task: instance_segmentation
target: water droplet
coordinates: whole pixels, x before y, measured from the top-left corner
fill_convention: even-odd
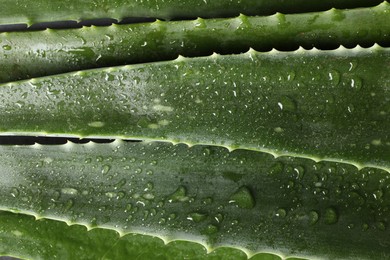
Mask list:
[[[369,229],[369,225],[367,223],[363,223],[365,224],[362,224],[362,231],[365,231]]]
[[[208,205],[212,203],[213,201],[214,200],[210,197],[206,198],[202,201],[203,204]]]
[[[349,193],[348,196],[354,204],[362,206],[360,205],[363,205],[365,203],[365,199],[356,192],[354,191],[353,191]]]
[[[110,165],[103,165],[102,168],[101,173],[105,175],[106,174],[110,171],[111,167]]]
[[[325,210],[324,219],[325,223],[329,225],[337,223],[338,219],[338,214],[335,208],[331,207],[330,207]]]
[[[386,226],[385,223],[380,221],[380,222],[377,223],[376,226],[379,230],[384,231],[386,230]]]
[[[113,198],[117,196],[118,195],[114,192],[106,192],[105,195],[109,198]]]
[[[59,199],[61,195],[62,194],[58,191],[55,191],[53,194],[52,201],[55,201]]]
[[[229,203],[235,204],[236,205],[241,208],[248,209],[252,209],[255,205],[255,201],[250,191],[246,186],[242,186],[232,195],[230,196]]]
[[[220,214],[215,215],[214,219],[219,223],[221,223],[222,222],[224,218],[222,214],[218,213]]]
[[[210,235],[214,234],[218,232],[218,227],[217,227],[214,225],[211,224],[207,226],[202,233]]]
[[[317,223],[319,219],[319,215],[318,212],[317,212],[313,210],[314,211],[310,211],[309,214],[309,224],[312,225],[316,224]]]
[[[177,217],[175,213],[171,213],[168,217],[169,222],[170,221],[176,219],[176,217]]]
[[[125,212],[129,212],[133,207],[134,206],[130,203],[129,203],[126,205]]]
[[[353,61],[349,62],[349,67],[348,71],[351,71],[355,70],[358,64],[357,61]]]
[[[274,127],[274,131],[277,133],[281,133],[284,132],[284,129],[280,127],[276,127],[275,129]]]
[[[332,82],[330,83],[334,86],[337,86],[339,84],[340,80],[340,73],[338,71],[334,70],[330,70],[328,74],[328,79]]]
[[[276,211],[275,215],[276,217],[280,217],[284,218],[287,214],[286,210],[282,208],[280,208]]]
[[[121,199],[125,197],[126,193],[125,195],[125,192],[121,191],[122,192],[118,192],[117,195],[117,199]]]
[[[19,196],[20,193],[18,189],[14,187],[14,188],[11,189],[11,196],[15,198]]]
[[[127,179],[123,178],[115,185],[115,189],[117,189],[122,187],[126,184],[126,180]]]
[[[351,103],[347,108],[348,112],[350,113],[354,112],[354,108],[355,109],[353,105]]]
[[[154,195],[150,193],[145,193],[147,194],[142,195],[143,198],[147,200],[152,200],[156,197]]]
[[[146,189],[145,187],[144,191],[148,191],[153,190],[154,186],[155,185],[151,182],[148,182],[146,185]]]
[[[193,221],[193,222],[198,223],[205,220],[207,217],[207,215],[201,213],[195,212],[196,213],[192,213],[188,215],[187,219]]]
[[[155,160],[154,160],[150,162],[150,165],[154,166],[157,165],[157,161]]]
[[[305,173],[305,168],[304,170],[303,166],[296,166],[295,168],[294,166],[294,171],[297,175],[296,174],[296,179],[302,179]]]
[[[180,186],[174,193],[169,196],[168,201],[171,202],[184,202],[189,200],[190,199],[187,195],[187,191],[185,187],[184,186]]]
[[[271,166],[271,167],[268,171],[269,174],[272,175],[276,174],[280,174],[282,173],[284,169],[284,165],[281,161],[277,162]]]
[[[211,150],[208,148],[204,148],[202,151],[204,156],[209,156],[211,154]]]
[[[78,192],[78,190],[73,188],[62,188],[61,191],[63,194],[72,195],[76,195]]]
[[[383,191],[379,189],[380,190],[376,190],[373,194],[373,197],[377,200],[381,200],[383,196]]]
[[[295,79],[295,72],[294,71],[290,71],[289,73],[288,71],[287,80],[290,81],[291,81]]]
[[[69,199],[69,201],[68,199],[64,207],[64,211],[68,211],[69,210],[73,207],[74,203],[73,199]]]
[[[361,89],[363,84],[361,79],[357,77],[353,77],[355,78],[352,78],[350,82],[350,86],[354,89],[359,90]]]
[[[109,82],[111,82],[115,80],[115,76],[112,74],[107,73],[105,76],[105,80]]]
[[[279,102],[278,103],[279,108],[284,111],[295,112],[297,108],[296,102],[291,98],[287,96],[282,96],[284,97],[281,97]]]
[[[92,162],[92,159],[90,158],[86,158],[88,159],[84,159],[86,160],[83,162],[87,164]]]
[[[2,46],[3,50],[4,50],[8,51],[12,49],[12,46],[8,45],[4,45]]]

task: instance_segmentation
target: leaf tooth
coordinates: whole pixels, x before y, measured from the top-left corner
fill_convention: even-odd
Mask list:
[[[222,56],[218,54],[219,53],[213,52],[209,57],[212,59],[218,59],[219,56]]]
[[[207,27],[206,22],[207,20],[204,19],[200,17],[199,17],[193,21],[194,27],[197,28],[203,28],[203,29]]]
[[[43,147],[44,146],[36,142],[32,145],[32,148],[37,149],[42,149]]]
[[[178,62],[186,61],[188,58],[187,58],[179,54],[177,58],[173,61]]]
[[[161,19],[156,19],[155,21],[151,23],[152,26],[156,26],[159,27],[164,25],[164,21],[160,20]]]
[[[386,0],[387,1],[384,1],[376,7],[382,7],[382,6],[386,8],[389,8],[390,6],[390,2]]]

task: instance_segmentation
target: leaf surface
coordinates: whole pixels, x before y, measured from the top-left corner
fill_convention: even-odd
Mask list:
[[[315,163],[311,160],[287,157],[273,158],[270,154],[241,150],[230,152],[220,147],[196,146],[188,148],[184,145],[175,146],[165,143],[136,143],[116,141],[110,144],[68,144],[60,146],[0,146],[1,179],[0,183],[1,209],[64,221],[71,224],[82,224],[89,228],[98,227],[115,230],[122,234],[137,233],[158,236],[166,241],[185,240],[201,243],[209,250],[217,247],[226,246],[242,249],[249,255],[259,252],[278,254],[282,256],[317,257],[352,259],[357,257],[361,259],[385,258],[389,256],[388,242],[389,232],[389,193],[385,191],[390,186],[389,173],[378,169],[366,168],[359,171],[352,165],[328,162]]]
[[[390,48],[382,48],[377,45],[367,49],[358,47],[353,49],[340,48],[332,51],[306,50],[300,49],[294,52],[273,51],[266,53],[259,53],[252,50],[244,54],[185,59],[181,57],[173,61],[84,71],[0,85],[0,131],[2,135],[35,135],[138,139],[224,146],[230,149],[240,148],[266,152],[276,155],[287,155],[308,158],[351,163],[360,168],[369,166],[390,170],[390,82],[389,78],[390,60]]]
[[[130,17],[148,17],[168,19],[176,18],[197,17],[218,17],[235,16],[241,13],[248,15],[257,15],[272,14],[276,12],[307,12],[312,11],[325,10],[333,7],[338,8],[349,8],[367,6],[373,6],[380,3],[382,0],[372,0],[368,2],[365,0],[325,0],[321,1],[299,0],[292,2],[280,0],[262,0],[258,1],[246,0],[233,0],[229,1],[211,0],[197,1],[199,0],[145,0],[141,1],[131,0],[112,0],[108,1],[84,0],[79,1],[69,0],[40,0],[32,1],[18,0],[14,1],[10,0],[3,0],[2,3],[5,8],[0,9],[0,24],[20,24],[24,23],[29,25],[37,23],[59,21],[73,20],[77,21],[104,18],[111,18],[119,20]]]
[[[345,46],[353,47],[357,44],[369,46],[375,43],[390,45],[390,6],[386,1],[376,7],[347,10],[339,10],[333,9],[325,12],[284,15],[280,13],[265,17],[249,17],[242,15],[236,18],[226,19],[199,19],[191,21],[157,21],[153,23],[147,23],[124,25],[115,25],[107,27],[85,27],[81,29],[35,31],[26,32],[0,33],[0,45],[3,49],[0,53],[0,82],[5,82],[44,76],[85,69],[155,61],[175,59],[178,55],[191,56],[204,56],[209,55],[213,52],[222,53],[237,53],[246,51],[251,47],[257,50],[265,50],[273,48],[290,50],[302,46],[306,48],[318,47],[335,48],[341,44]]]

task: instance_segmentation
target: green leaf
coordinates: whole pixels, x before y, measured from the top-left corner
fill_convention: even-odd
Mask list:
[[[22,1],[2,0],[3,8],[0,9],[0,24],[26,24],[30,25],[36,23],[61,21],[72,20],[78,21],[102,18],[111,18],[119,20],[130,17],[150,17],[168,19],[177,18],[198,17],[221,17],[234,16],[241,13],[249,15],[272,14],[276,12],[303,12],[325,10],[333,7],[340,8],[349,8],[367,6],[373,6],[380,3],[382,0],[371,0],[368,4],[367,0],[324,0],[320,1],[304,0],[296,0],[293,2],[281,0],[263,0],[259,1],[245,0],[218,1],[212,0],[167,0],[163,1],[157,0],[146,0],[142,1],[130,0],[115,0],[105,1],[85,0],[81,1],[67,0],[46,0]]]
[[[225,148],[202,146],[188,148],[184,145],[175,145],[154,142],[150,143],[116,141],[110,144],[73,144],[46,146],[0,146],[0,179],[1,209],[64,221],[70,224],[82,224],[89,228],[97,227],[115,230],[122,234],[133,233],[147,234],[160,237],[166,241],[185,240],[201,243],[209,250],[223,245],[243,250],[249,255],[259,252],[274,253],[283,256],[374,259],[389,257],[388,243],[389,231],[389,206],[390,194],[386,190],[390,184],[389,172],[371,168],[365,168],[359,171],[353,166],[347,164],[327,162],[316,163],[311,160],[287,157],[273,158],[270,154],[243,150],[228,152]]]
[[[382,48],[376,45],[367,49],[358,47],[353,49],[340,48],[332,51],[306,50],[300,49],[294,52],[278,52],[258,53],[252,50],[244,54],[185,59],[181,57],[173,61],[91,70],[11,83],[0,86],[0,131],[4,134],[95,137],[102,138],[126,138],[224,146],[230,149],[241,148],[271,153],[278,156],[287,155],[329,161],[348,162],[360,168],[370,166],[390,170],[390,94],[389,90],[390,48]]]
[[[63,222],[45,219],[35,220],[35,218],[30,216],[19,214],[15,214],[8,212],[0,212],[0,255],[5,255],[28,259],[106,259],[212,259],[247,259],[246,254],[237,249],[227,248],[221,248],[208,254],[204,247],[198,244],[184,241],[176,241],[165,245],[161,239],[154,237],[136,234],[131,234],[121,237],[115,231],[104,229],[95,229],[88,231],[85,227],[78,225],[69,226]],[[261,259],[266,260],[265,255],[259,254],[253,259]],[[275,255],[269,255],[270,259],[281,259]]]
[[[0,82],[5,82],[44,76],[92,68],[174,59],[180,54],[186,56],[205,56],[213,52],[222,53],[237,53],[246,51],[251,47],[257,50],[265,50],[273,48],[290,49],[302,46],[306,48],[317,47],[337,47],[341,44],[350,47],[360,44],[367,46],[377,43],[390,43],[390,27],[389,18],[390,6],[386,1],[376,7],[350,10],[338,10],[334,9],[324,12],[284,15],[280,13],[265,17],[248,17],[242,15],[236,18],[226,19],[199,19],[191,21],[157,21],[153,23],[146,23],[126,25],[115,25],[107,27],[85,27],[81,29],[36,31],[7,33],[0,34],[0,46],[3,50],[0,54]],[[57,39],[61,39],[60,45]]]

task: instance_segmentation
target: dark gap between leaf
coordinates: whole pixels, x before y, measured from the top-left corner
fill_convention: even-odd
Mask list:
[[[68,141],[79,144],[83,144],[87,143],[91,141],[95,143],[111,143],[115,141],[115,139],[108,139],[88,138],[84,139],[74,138],[53,137],[33,136],[0,136],[0,145],[32,145],[36,143],[44,145],[55,145],[66,144]],[[127,142],[141,142],[141,140],[124,140]]]

